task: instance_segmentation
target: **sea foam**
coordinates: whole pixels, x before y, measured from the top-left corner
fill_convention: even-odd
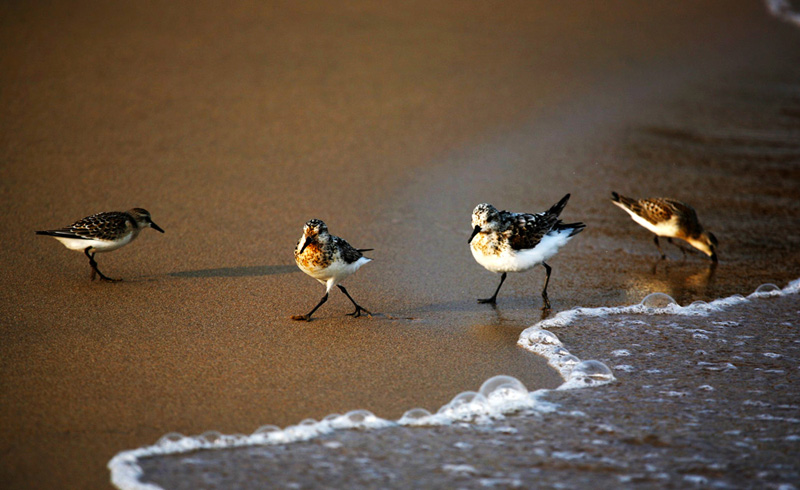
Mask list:
[[[595,366],[599,371],[590,376],[585,375],[585,362],[581,362],[566,349],[556,335],[548,329],[566,327],[580,318],[603,318],[615,315],[668,315],[698,317],[706,317],[722,311],[733,306],[759,298],[766,298],[782,296],[800,292],[800,278],[791,282],[783,289],[773,284],[765,284],[758,287],[756,291],[746,297],[738,294],[710,302],[696,301],[687,306],[680,306],[671,296],[658,292],[650,293],[639,304],[621,307],[606,307],[586,308],[580,307],[558,313],[552,318],[543,320],[522,332],[518,341],[518,345],[547,359],[550,365],[557,370],[566,381],[559,389],[594,386],[614,381],[609,369],[606,375],[601,368]],[[580,367],[576,375],[572,373]],[[593,363],[598,361],[585,361]]]
[[[308,440],[340,430],[370,430],[400,426],[437,426],[463,422],[484,424],[504,418],[506,414],[524,412],[551,412],[557,410],[557,405],[540,399],[547,390],[530,391],[518,380],[512,376],[498,375],[484,382],[477,392],[469,391],[459,394],[433,414],[422,408],[408,410],[397,422],[383,419],[366,410],[354,410],[343,415],[332,414],[319,421],[308,419],[283,429],[270,425],[262,426],[250,435],[225,435],[213,430],[196,436],[186,436],[176,433],[166,434],[154,445],[119,453],[108,463],[112,483],[119,488],[129,490],[159,490],[158,486],[141,482],[142,471],[138,463],[139,459],[154,456],[186,453],[192,451],[222,449],[263,445],[287,444]],[[591,377],[594,367],[588,366],[585,370],[587,375]]]
[[[800,13],[793,9],[792,5],[789,0],[765,0],[767,8],[770,14],[784,21],[800,27]]]
[[[513,413],[544,413],[558,410],[558,405],[542,399],[549,390],[530,391],[518,380],[510,376],[500,375],[488,379],[478,390],[460,393],[434,413],[421,408],[409,409],[400,419],[393,421],[383,419],[366,410],[356,410],[343,414],[332,414],[319,421],[308,419],[282,429],[273,425],[262,426],[249,435],[238,434],[226,435],[212,430],[196,436],[168,433],[153,445],[118,453],[108,464],[112,483],[120,489],[161,490],[158,486],[140,481],[143,473],[138,463],[141,458],[184,453],[193,451],[282,444],[305,441],[341,430],[373,430],[398,426],[414,427],[437,426],[459,423],[489,424]],[[707,316],[732,306],[755,299],[793,294],[800,291],[800,278],[782,289],[774,285],[764,285],[748,296],[736,295],[708,303],[698,302],[682,307],[664,293],[653,293],[636,305],[623,307],[579,308],[559,313],[552,319],[544,320],[523,331],[518,341],[520,346],[545,357],[561,374],[565,381],[557,389],[562,390],[598,386],[615,381],[610,368],[599,361],[580,359],[569,352],[555,334],[546,329],[566,327],[580,317],[604,317],[621,314]]]

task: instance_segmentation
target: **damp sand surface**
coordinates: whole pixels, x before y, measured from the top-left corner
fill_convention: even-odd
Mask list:
[[[264,424],[286,425],[362,407],[391,420],[414,406],[432,410],[497,373],[515,376],[531,389],[556,387],[561,380],[541,359],[515,346],[520,331],[541,318],[541,269],[507,279],[495,310],[473,300],[490,294],[499,278],[476,265],[467,248],[470,210],[481,201],[515,211],[541,211],[572,192],[564,217],[588,225],[554,260],[549,294],[554,308],[633,304],[652,291],[664,291],[683,304],[751,291],[764,282],[783,284],[798,277],[798,199],[798,31],[768,16],[759,2],[705,2],[679,6],[619,1],[599,9],[590,1],[568,7],[527,1],[474,11],[457,2],[382,10],[363,5],[252,3],[221,11],[213,5],[170,2],[113,7],[82,2],[2,5],[1,222],[3,226],[0,368],[0,480],[5,488],[109,488],[107,461],[120,451],[153,443],[165,433],[247,433]],[[303,224],[314,216],[376,259],[347,282],[348,291],[376,316],[351,320],[348,301],[336,293],[309,324],[292,323],[289,316],[309,310],[323,293],[318,284],[295,269],[290,255]],[[608,202],[610,190],[633,195],[668,195],[689,201],[722,243],[716,269],[700,256],[671,251],[669,261],[659,261],[649,234]],[[105,274],[126,279],[118,284],[91,283],[85,258],[32,231],[61,226],[93,212],[144,206],[167,234],[145,233],[131,246],[97,258]],[[584,346],[577,342],[570,349],[585,359]]]

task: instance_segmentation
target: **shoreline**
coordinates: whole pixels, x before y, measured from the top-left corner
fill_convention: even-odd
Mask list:
[[[788,485],[800,475],[800,465],[790,456],[800,448],[800,394],[760,389],[767,379],[788,388],[798,380],[795,309],[799,306],[799,278],[781,290],[766,284],[746,297],[737,295],[707,304],[678,308],[636,305],[574,315],[565,311],[567,321],[545,320],[528,330],[549,328],[572,343],[588,347],[587,339],[595,339],[587,350],[612,366],[620,380],[588,380],[590,387],[543,390],[530,394],[530,400],[504,405],[497,400],[486,417],[482,403],[474,401],[449,413],[445,405],[438,413],[409,422],[378,420],[368,414],[346,414],[346,425],[328,418],[313,426],[305,422],[279,430],[275,427],[242,439],[216,434],[181,438],[172,433],[171,441],[120,453],[108,465],[117,488],[192,488],[201,482],[209,488],[281,486],[308,488],[327,486],[406,488],[410,486],[480,488],[486,485],[519,488],[536,481],[537,485],[582,488],[591,482],[605,487],[617,484],[729,486]],[[524,332],[519,342],[534,352],[552,350],[553,344],[529,344]],[[612,340],[597,325],[597,316],[617,327]],[[737,346],[759,349],[765,340],[770,350],[765,353],[737,351]],[[622,405],[654,407],[655,418],[648,415],[652,410],[619,410]],[[656,342],[641,342],[641,330],[660,336]],[[688,359],[680,355],[682,344],[698,347]],[[766,332],[759,320],[771,316]],[[769,455],[761,454],[766,443]]]

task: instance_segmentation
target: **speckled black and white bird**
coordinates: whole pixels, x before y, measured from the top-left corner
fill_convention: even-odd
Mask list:
[[[674,199],[666,198],[657,198],[635,199],[619,195],[612,191],[612,202],[628,213],[634,221],[655,234],[654,240],[662,259],[667,258],[660,246],[659,237],[666,237],[668,242],[680,248],[685,255],[686,251],[685,247],[673,242],[671,238],[677,238],[685,241],[697,249],[709,256],[714,263],[718,262],[717,253],[718,241],[714,235],[706,230],[700,223],[695,210],[689,205]]]
[[[124,212],[105,212],[86,217],[66,227],[54,230],[36,231],[36,234],[54,237],[70,250],[82,250],[89,259],[92,270],[91,279],[94,280],[97,274],[102,280],[111,281],[119,281],[119,279],[111,279],[99,271],[94,257],[96,253],[113,251],[126,245],[135,239],[143,228],[150,227],[162,233],[165,231],[154,223],[148,211],[141,208],[134,208]]]
[[[304,272],[326,286],[325,294],[319,302],[308,314],[292,316],[292,320],[309,321],[313,313],[323,304],[327,301],[331,289],[336,286],[343,292],[356,308],[354,312],[347,314],[358,318],[363,312],[371,316],[370,312],[355,302],[346,289],[339,283],[354,273],[362,266],[372,260],[364,257],[362,253],[373,249],[356,249],[343,239],[330,234],[325,223],[318,219],[311,219],[304,225],[303,234],[298,242],[294,252],[296,264]]]
[[[469,241],[473,256],[478,263],[488,270],[498,273],[502,273],[500,283],[491,298],[477,300],[481,303],[495,304],[498,293],[509,272],[523,272],[541,263],[546,271],[546,279],[542,295],[544,303],[543,309],[550,309],[550,304],[547,294],[547,289],[552,269],[545,261],[555,255],[562,246],[586,227],[583,223],[564,223],[558,218],[571,196],[568,194],[547,211],[538,214],[516,213],[505,211],[499,211],[490,204],[479,204],[474,210],[472,216],[473,231]]]

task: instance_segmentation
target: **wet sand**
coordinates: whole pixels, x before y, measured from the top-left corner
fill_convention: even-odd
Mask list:
[[[495,374],[512,374],[531,388],[557,386],[559,378],[539,359],[513,345],[520,331],[539,318],[541,270],[507,280],[497,310],[473,302],[493,290],[498,278],[475,265],[466,245],[471,207],[484,200],[512,210],[539,211],[572,192],[564,219],[585,221],[590,227],[552,260],[551,299],[555,312],[575,306],[627,304],[659,289],[683,302],[750,291],[763,282],[783,283],[798,276],[797,188],[798,31],[767,16],[759,2],[705,2],[680,6],[621,1],[599,7],[590,2],[560,7],[537,1],[503,5],[413,4],[387,11],[362,5],[242,3],[221,12],[214,4],[125,6],[84,3],[0,6],[2,130],[0,134],[4,284],[0,292],[2,389],[0,393],[0,479],[7,488],[108,488],[107,461],[119,451],[152,443],[166,432],[249,432],[264,424],[285,425],[361,407],[393,419],[411,407],[435,408]],[[607,202],[609,190],[638,195],[667,194],[690,201],[723,243],[720,266],[712,274],[700,257],[657,264],[650,236]],[[288,316],[311,309],[323,291],[293,267],[291,253],[305,220],[317,216],[356,246],[375,248],[372,262],[346,283],[352,295],[380,316],[351,320],[347,300],[335,294],[311,324],[296,324]],[[132,246],[97,258],[104,273],[125,278],[120,284],[89,283],[86,258],[34,233],[97,211],[145,206],[167,234],[144,233]]]

